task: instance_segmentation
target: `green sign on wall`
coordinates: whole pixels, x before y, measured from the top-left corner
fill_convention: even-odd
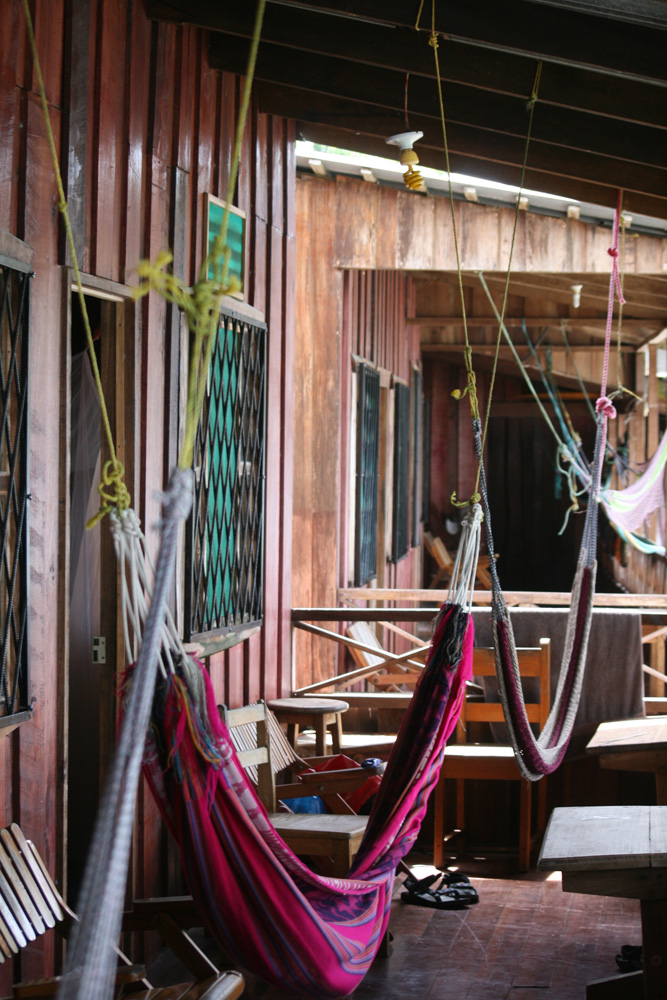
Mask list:
[[[239,298],[245,298],[245,230],[246,220],[244,212],[207,193],[206,198],[206,218],[207,224],[205,249],[207,254],[212,251],[214,242],[222,230],[224,214],[228,211],[229,215],[226,243],[231,252],[229,264],[228,276],[236,278],[239,286],[232,294]],[[213,267],[209,266],[208,278],[213,278]]]

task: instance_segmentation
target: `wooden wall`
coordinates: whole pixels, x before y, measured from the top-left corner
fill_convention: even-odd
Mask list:
[[[208,67],[208,34],[149,21],[143,0],[35,0],[31,3],[56,144],[61,151],[75,239],[84,271],[122,290],[134,283],[136,262],[171,246],[176,272],[192,282],[202,261],[204,191],[225,197],[241,80]],[[68,293],[62,265],[69,261],[58,222],[56,194],[32,63],[19,0],[1,0],[0,35],[4,42],[0,73],[0,227],[33,248],[31,352],[30,516],[31,692],[35,700],[34,718],[0,743],[1,824],[19,821],[41,850],[50,870],[63,882],[66,746],[67,647],[66,632],[68,465]],[[269,328],[265,623],[260,635],[211,660],[211,672],[219,699],[233,706],[255,698],[285,693],[289,686],[291,543],[293,294],[295,272],[294,123],[253,111],[243,147],[235,201],[248,216],[248,302],[265,313]],[[129,309],[135,323],[128,365],[137,371],[131,390],[137,419],[121,446],[131,461],[128,476],[134,487],[134,505],[149,528],[158,518],[157,491],[163,486],[177,451],[181,332],[178,315],[153,297]],[[163,840],[154,805],[142,795],[132,890],[143,896],[167,887],[158,881],[164,862]],[[25,979],[50,973],[54,946],[48,936],[27,950],[21,973]],[[0,987],[11,981],[10,969]]]
[[[394,269],[362,270],[353,265],[355,245],[364,246],[368,235],[370,203],[375,196],[346,181],[303,176],[297,179],[297,295],[295,345],[294,498],[293,545],[293,606],[336,606],[337,587],[351,584],[353,571],[349,558],[350,494],[349,454],[352,360],[353,354],[409,382],[413,364],[419,360],[419,334],[405,322],[413,307],[412,283],[408,275]],[[331,643],[297,633],[295,647],[295,679],[298,687],[333,674],[338,656]],[[385,586],[415,586],[419,577],[420,551],[413,548],[402,561],[386,564]],[[394,231],[385,233],[389,261]],[[348,264],[344,271],[338,265],[342,258]]]

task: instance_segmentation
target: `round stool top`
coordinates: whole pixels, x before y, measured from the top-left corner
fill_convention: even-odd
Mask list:
[[[331,713],[341,713],[347,711],[350,704],[344,701],[330,698],[316,698],[294,697],[271,700],[267,702],[268,707],[275,712],[281,711],[309,715],[317,715]]]

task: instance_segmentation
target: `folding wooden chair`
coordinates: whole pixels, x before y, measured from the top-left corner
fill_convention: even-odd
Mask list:
[[[17,823],[0,832],[0,963],[9,960],[30,942],[53,928],[66,930],[77,916],[68,906],[52,880],[41,857],[31,841],[27,840]],[[135,1000],[234,1000],[242,994],[244,987],[243,976],[237,972],[219,972],[188,937],[165,912],[165,901],[160,901],[160,918],[149,925],[157,929],[162,926],[178,949],[178,954],[190,968],[195,963],[194,975],[202,974],[197,982],[155,989],[145,978],[145,967],[132,963],[116,948],[121,963],[116,974],[116,997],[130,993]],[[35,1000],[54,995],[58,989],[61,977],[52,977],[32,982],[19,982],[13,986],[13,996],[22,1000]]]

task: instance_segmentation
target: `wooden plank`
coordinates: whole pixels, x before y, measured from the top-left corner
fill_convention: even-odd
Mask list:
[[[65,50],[67,57],[64,63],[65,74],[64,89],[65,98],[63,127],[67,137],[67,162],[63,171],[69,218],[78,262],[83,262],[86,238],[86,204],[88,105],[89,46],[90,30],[90,0],[80,0],[72,5],[65,22]],[[63,251],[60,255],[68,264],[72,263],[70,249],[63,232]]]
[[[120,236],[121,257],[124,270],[122,279],[128,283],[136,281],[135,270],[138,262],[146,253],[144,238],[145,215],[144,186],[147,173],[146,138],[149,132],[149,106],[151,47],[151,25],[139,7],[133,4],[127,30],[128,89],[131,97],[125,118],[125,140],[126,146],[125,167],[126,171],[125,200]]]
[[[649,868],[652,855],[650,810],[660,808],[667,812],[667,807],[631,806],[594,806],[555,809],[548,825],[538,864],[539,869],[553,869],[569,872],[611,869]]]
[[[656,716],[651,718],[613,721],[600,724],[586,748],[588,752],[609,754],[626,753],[629,747],[646,748],[657,748],[667,744],[667,717]]]
[[[397,589],[357,588],[338,588],[339,600],[361,600],[408,601],[422,602],[430,600],[440,603],[447,599],[447,590],[412,589],[406,590]],[[667,595],[647,593],[619,594],[599,594],[595,594],[594,605],[600,607],[667,609]],[[564,592],[525,591],[514,591],[508,590],[503,592],[507,605],[534,604],[545,606],[561,606],[570,604],[571,594]],[[489,592],[475,590],[473,594],[473,604],[482,606],[490,604],[491,596]],[[331,609],[338,611],[343,609]]]

